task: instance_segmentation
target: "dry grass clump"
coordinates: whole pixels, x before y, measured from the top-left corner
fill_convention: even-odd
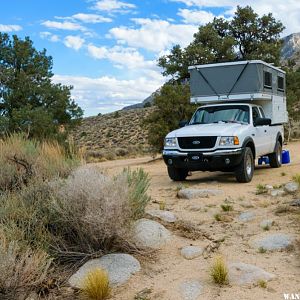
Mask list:
[[[256,186],[256,195],[266,194],[268,191],[265,185],[259,184]]]
[[[222,256],[217,256],[214,260],[213,264],[210,271],[210,274],[214,282],[215,283],[221,285],[229,284],[228,283],[228,269],[224,260]]]
[[[0,163],[1,167],[0,172],[0,191],[21,189],[22,185],[27,185],[36,177],[42,180],[48,180],[56,176],[66,177],[75,166],[79,164],[79,160],[74,153],[66,153],[66,150],[56,142],[40,142],[33,140],[29,140],[22,135],[14,134],[0,141]]]
[[[299,174],[295,174],[292,179],[294,180],[292,181],[294,181],[300,185],[300,172]]]
[[[103,300],[108,298],[110,294],[110,292],[109,281],[107,272],[99,268],[95,268],[97,269],[92,270],[87,274],[85,279],[84,279],[81,290],[81,294],[83,298],[83,299],[92,300]]]
[[[1,232],[0,243],[0,298],[1,294],[8,299],[17,299],[20,295],[24,296],[34,290],[41,286],[47,277],[50,270],[49,270],[52,260],[47,253],[41,250],[33,250],[27,246],[28,247],[20,247],[17,242],[8,242]]]

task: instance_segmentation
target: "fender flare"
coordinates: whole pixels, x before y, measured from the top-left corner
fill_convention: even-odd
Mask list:
[[[274,147],[274,151],[273,152],[277,151],[276,150],[276,146],[278,140],[279,142],[281,139],[281,146],[283,144],[283,140],[281,132],[278,132],[276,138],[275,146]]]
[[[253,149],[252,147],[251,149],[253,153],[253,156],[255,159],[256,155],[255,143],[254,140],[250,137],[246,137],[242,145],[242,147],[244,150],[246,146],[249,142],[250,143],[253,145]]]

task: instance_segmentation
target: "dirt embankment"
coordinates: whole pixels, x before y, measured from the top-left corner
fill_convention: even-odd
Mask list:
[[[173,240],[157,253],[155,260],[142,262],[142,271],[132,277],[126,285],[114,291],[114,299],[143,299],[172,300],[183,299],[180,293],[180,285],[187,280],[198,280],[202,286],[201,294],[198,299],[220,299],[224,300],[241,299],[270,299],[275,300],[284,299],[283,294],[300,293],[300,264],[299,249],[295,241],[295,247],[291,247],[287,250],[261,253],[251,246],[249,242],[258,237],[278,233],[290,234],[300,238],[300,208],[293,208],[288,204],[295,198],[299,199],[300,195],[288,195],[273,197],[267,194],[256,195],[256,188],[258,184],[269,184],[277,187],[290,181],[293,175],[300,172],[300,142],[288,144],[285,148],[290,150],[292,163],[275,170],[265,166],[256,168],[253,180],[247,184],[240,184],[236,182],[234,175],[219,172],[209,173],[194,172],[185,183],[172,182],[168,177],[165,166],[162,160],[150,161],[150,157],[126,160],[110,161],[99,164],[99,168],[106,169],[106,173],[113,174],[118,173],[125,167],[141,167],[151,175],[151,182],[150,191],[152,201],[147,209],[159,209],[159,202],[164,202],[166,209],[174,213],[178,219],[192,224],[200,231],[204,233],[202,237],[194,239],[188,238],[173,229]],[[210,267],[216,253],[222,254],[228,264],[236,262],[240,262],[254,265],[277,276],[267,284],[266,289],[258,285],[246,286],[239,286],[231,283],[224,287],[218,287],[212,281],[209,274]],[[205,188],[222,190],[224,194],[205,198],[186,200],[177,198],[177,192],[182,186],[200,189]],[[184,259],[179,252],[181,248],[190,245],[194,245],[205,248],[214,240],[222,241],[215,251],[191,260]],[[245,223],[239,219],[240,213],[251,212],[254,217]],[[266,231],[259,224],[264,220],[272,220],[274,225]],[[233,210],[229,212],[222,211],[220,205],[225,203],[232,206]],[[135,297],[143,289],[149,289],[146,297],[142,298]],[[216,221],[216,214],[228,216],[224,220]]]

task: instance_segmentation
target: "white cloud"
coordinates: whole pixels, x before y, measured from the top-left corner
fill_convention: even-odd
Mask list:
[[[237,5],[244,7],[249,5],[260,15],[267,14],[271,12],[276,19],[282,21],[286,28],[283,35],[300,31],[300,20],[299,16],[300,6],[300,0],[287,0],[283,1],[281,0],[265,1],[263,2],[260,0],[243,0],[238,1],[234,0],[168,0],[171,2],[180,2],[190,7],[193,6],[201,8],[210,7],[216,7],[223,8],[229,13],[233,13],[236,9]]]
[[[62,22],[54,21],[49,21],[49,20],[44,22],[41,24],[48,28],[55,29],[66,30],[75,31],[79,30],[80,31],[86,31],[87,29],[83,26],[79,24],[72,22],[66,21]]]
[[[112,19],[107,17],[104,17],[100,15],[95,14],[91,14],[77,13],[79,14],[75,14],[70,18],[76,19],[85,23],[94,23],[92,24],[99,23],[107,23],[112,22]]]
[[[40,32],[40,36],[42,39],[46,39],[52,42],[56,42],[60,41],[60,40],[59,36],[46,31],[42,32]]]
[[[132,28],[123,26],[110,29],[109,33],[111,37],[117,39],[119,44],[127,44],[132,47],[142,48],[147,49],[154,52],[158,52],[163,51],[175,44],[180,44],[181,46],[185,46],[189,44],[193,38],[193,34],[197,31],[198,27],[193,25],[185,24],[173,24],[164,20],[150,19],[136,18],[132,19],[136,24],[139,28]]]
[[[179,9],[178,15],[182,17],[183,18],[183,22],[189,24],[193,24],[202,25],[206,24],[210,22],[214,19],[215,15],[213,13],[203,10],[195,10],[183,9]]]
[[[158,68],[156,65],[156,61],[146,61],[143,56],[137,50],[133,48],[127,48],[120,46],[116,46],[109,48],[104,46],[98,47],[92,44],[88,44],[88,51],[91,56],[97,59],[107,59],[116,64],[117,67],[121,68],[124,66],[132,70],[137,69],[135,70],[145,71],[149,69],[158,70]]]
[[[75,49],[76,51],[80,49],[83,45],[85,41],[84,39],[78,36],[74,36],[70,35],[68,36],[66,36],[64,40],[64,43],[67,47]]]
[[[18,25],[10,25],[0,24],[0,32],[7,32],[18,31],[22,30],[22,27]]]
[[[95,5],[93,7],[94,9],[102,11],[111,12],[121,12],[125,10],[126,11],[133,9],[136,7],[134,4],[129,3],[116,0],[99,0],[101,1],[96,1]]]
[[[54,82],[61,83],[65,85],[72,85],[74,88],[72,92],[72,95],[76,101],[85,111],[85,115],[95,115],[99,112],[109,112],[120,109],[125,106],[143,101],[147,97],[160,87],[164,83],[165,79],[159,73],[155,76],[147,77],[138,77],[133,80],[120,80],[114,77],[105,76],[98,78],[83,77],[79,76],[57,75],[53,77]]]

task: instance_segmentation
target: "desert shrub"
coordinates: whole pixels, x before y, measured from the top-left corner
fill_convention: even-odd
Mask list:
[[[210,274],[213,280],[216,284],[223,285],[228,283],[228,269],[225,262],[224,261],[223,257],[219,256],[217,256],[214,260],[213,264],[210,271]]]
[[[268,192],[268,191],[265,185],[259,184],[256,186],[256,195],[265,194]]]
[[[81,293],[84,299],[91,300],[102,300],[107,299],[110,293],[109,281],[107,273],[103,270],[99,268],[95,268],[97,269],[92,270],[88,273],[84,279],[81,290]]]
[[[129,169],[125,169],[124,172],[127,176],[128,181],[130,190],[129,194],[132,213],[133,218],[136,219],[140,218],[144,215],[146,206],[150,200],[150,198],[147,194],[147,191],[149,187],[150,183],[150,179],[147,173],[145,173],[143,169],[139,167],[139,169],[132,171]]]
[[[300,185],[300,172],[299,174],[295,174],[292,179],[294,180],[292,181],[294,181]]]
[[[0,299],[23,299],[18,297],[22,296],[24,300],[32,290],[36,290],[40,287],[47,277],[50,270],[50,266],[52,261],[48,254],[41,250],[33,250],[28,247],[20,247],[17,242],[8,242],[1,232],[0,243]]]
[[[37,177],[43,180],[48,180],[57,176],[66,177],[75,166],[79,164],[79,159],[74,155],[72,150],[67,154],[65,149],[56,142],[40,142],[33,140],[29,140],[23,135],[12,135],[0,141],[0,162],[1,166],[0,173],[0,191],[20,189],[24,184],[28,185],[33,178]]]

